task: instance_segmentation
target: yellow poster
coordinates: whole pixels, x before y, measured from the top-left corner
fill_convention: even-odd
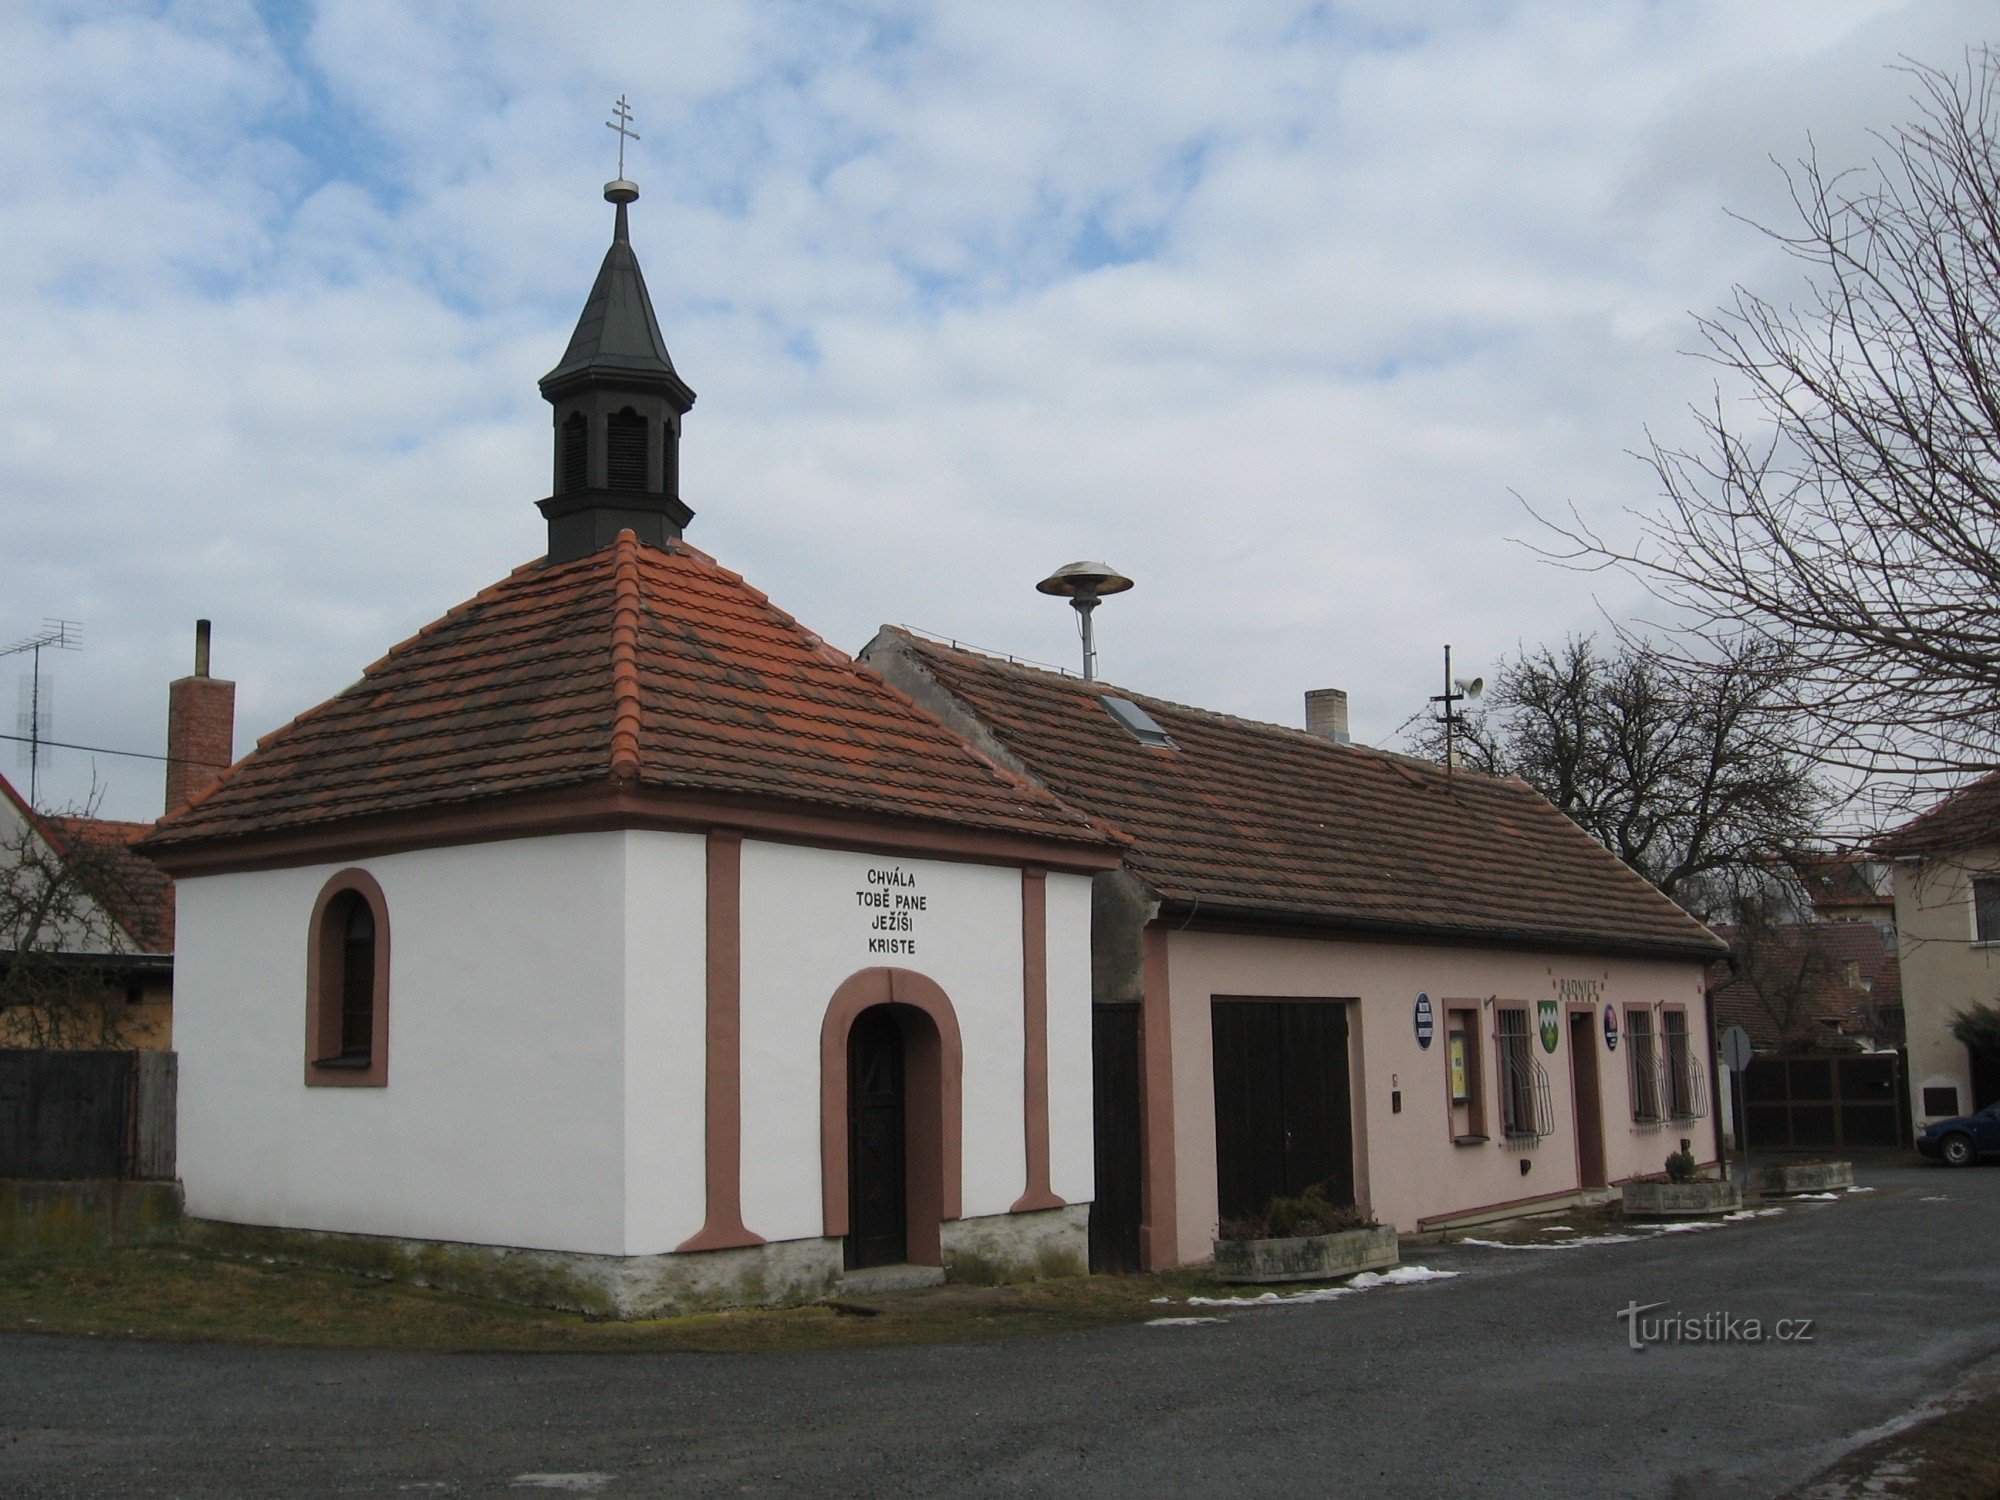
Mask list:
[[[1452,1031],[1448,1038],[1448,1062],[1451,1099],[1454,1104],[1467,1102],[1468,1096],[1466,1033],[1461,1029]]]

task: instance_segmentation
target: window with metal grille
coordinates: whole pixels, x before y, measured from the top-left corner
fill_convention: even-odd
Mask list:
[[[562,424],[559,447],[559,468],[561,489],[565,492],[581,490],[588,486],[588,440],[586,418],[580,413],[574,413]]]
[[[1529,1028],[1528,1011],[1523,1007],[1500,1007],[1496,1013],[1503,1131],[1509,1139],[1535,1138],[1550,1133],[1549,1110],[1545,1107],[1546,1077],[1532,1053],[1533,1036]]]
[[[1682,1120],[1706,1116],[1706,1084],[1704,1074],[1690,1040],[1687,1012],[1669,1008],[1662,1015],[1667,1106],[1671,1117]]]
[[[1660,1119],[1659,1060],[1650,1009],[1638,1008],[1627,1011],[1627,1048],[1632,1114],[1634,1120],[1640,1122],[1656,1122]]]
[[[2000,942],[2000,878],[1975,878],[1972,882],[1974,904],[1976,940],[1980,942]]]
[[[645,419],[628,408],[608,418],[606,435],[607,483],[611,489],[644,490],[647,484],[647,425]]]

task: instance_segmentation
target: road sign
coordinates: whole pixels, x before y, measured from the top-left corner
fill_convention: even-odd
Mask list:
[[[1721,1057],[1726,1067],[1733,1073],[1741,1074],[1748,1066],[1752,1057],[1752,1041],[1746,1030],[1739,1025],[1732,1025],[1725,1030],[1720,1040]]]

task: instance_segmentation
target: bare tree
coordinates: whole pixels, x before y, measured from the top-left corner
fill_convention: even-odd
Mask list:
[[[1765,230],[1806,266],[1807,292],[1784,306],[1739,287],[1731,304],[1699,323],[1707,356],[1727,373],[1711,408],[1697,412],[1702,436],[1687,448],[1649,447],[1666,504],[1628,545],[1603,539],[1572,511],[1548,553],[1575,566],[1624,568],[1691,623],[1690,666],[1750,643],[1787,669],[1774,679],[1813,728],[1812,750],[1828,765],[1913,779],[2000,766],[2000,158],[2000,58],[1979,47],[1956,73],[1910,64],[1917,118],[1878,139],[1881,153],[1864,168],[1830,171],[1811,153],[1786,171],[1797,223]],[[1740,419],[1722,389],[1748,388],[1748,414]]]
[[[1785,859],[1812,838],[1826,796],[1794,745],[1794,716],[1773,689],[1766,652],[1749,646],[1701,671],[1690,671],[1628,642],[1606,655],[1587,637],[1533,650],[1501,666],[1484,701],[1461,719],[1456,738],[1462,761],[1496,774],[1517,775],[1639,873],[1699,916],[1728,917],[1742,895],[1788,879]],[[1443,726],[1428,720],[1409,737],[1417,753],[1443,757]]]
[[[112,982],[122,956],[131,955],[137,946],[111,913],[125,903],[125,873],[106,850],[87,841],[61,838],[39,820],[15,817],[0,821],[0,1046],[63,1050],[125,1047],[120,1030],[122,991]]]

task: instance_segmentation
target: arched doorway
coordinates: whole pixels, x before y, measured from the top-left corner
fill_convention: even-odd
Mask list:
[[[932,981],[905,969],[873,968],[853,975],[835,991],[822,1025],[822,1173],[825,1234],[842,1240],[847,1268],[900,1263],[942,1265],[941,1223],[961,1216],[962,1048],[956,1017],[944,992]]]
[[[849,1269],[905,1263],[908,1259],[908,1215],[906,1050],[902,1025],[891,1006],[875,1006],[856,1017],[848,1036],[849,1231],[845,1239],[844,1262]]]

